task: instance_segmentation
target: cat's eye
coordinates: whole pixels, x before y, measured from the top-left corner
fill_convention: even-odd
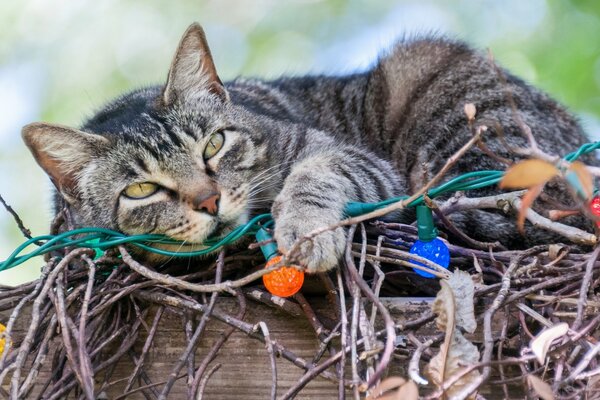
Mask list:
[[[157,184],[149,182],[145,182],[141,183],[136,183],[129,186],[123,192],[126,197],[134,199],[142,199],[150,196],[158,191],[159,187]]]
[[[211,135],[206,146],[204,150],[203,155],[204,160],[207,160],[215,156],[219,152],[222,147],[224,143],[224,136],[222,132],[218,132]]]

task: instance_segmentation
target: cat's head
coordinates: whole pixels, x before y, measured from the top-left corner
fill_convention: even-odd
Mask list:
[[[31,124],[23,128],[23,138],[38,163],[47,173],[59,192],[73,211],[78,225],[107,227],[129,234],[155,233],[191,243],[200,243],[209,236],[221,234],[246,221],[252,208],[271,194],[257,192],[269,189],[262,181],[268,177],[269,151],[259,123],[252,116],[230,102],[228,93],[218,76],[203,31],[199,25],[193,24],[185,33],[179,45],[164,86],[135,91],[115,101],[93,117],[80,129],[42,123]]]

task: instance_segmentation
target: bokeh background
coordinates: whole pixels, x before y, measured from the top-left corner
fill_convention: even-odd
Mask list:
[[[481,48],[490,48],[500,63],[555,96],[580,116],[591,138],[600,138],[600,1],[594,0],[428,0],[408,1],[372,0],[183,0],[174,1],[140,0],[1,0],[0,5],[0,193],[18,212],[35,235],[46,233],[50,218],[50,185],[21,142],[19,129],[27,123],[40,120],[77,126],[107,101],[130,89],[163,81],[179,37],[191,22],[198,21],[204,26],[221,78],[225,80],[241,75],[276,77],[283,74],[344,73],[366,68],[374,62],[378,53],[404,34],[435,32],[463,39]],[[0,260],[4,260],[23,239],[10,215],[0,208]],[[0,274],[0,284],[14,284],[37,277],[41,263],[39,259]]]

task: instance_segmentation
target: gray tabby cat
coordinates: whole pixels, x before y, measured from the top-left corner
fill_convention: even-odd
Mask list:
[[[432,37],[401,41],[369,71],[345,76],[312,76],[281,78],[271,81],[239,79],[223,84],[218,76],[201,26],[194,24],[184,33],[164,86],[139,89],[117,99],[90,119],[80,130],[41,122],[23,128],[23,139],[42,168],[47,172],[60,194],[57,207],[69,206],[78,225],[107,227],[129,234],[156,233],[186,242],[182,250],[197,248],[209,235],[220,235],[245,222],[260,209],[271,208],[275,219],[275,239],[284,253],[296,239],[319,227],[340,221],[347,201],[372,202],[416,191],[442,166],[446,159],[471,137],[463,110],[465,103],[475,103],[479,123],[499,121],[510,144],[526,144],[506,99],[506,89],[511,91],[524,122],[530,126],[543,150],[559,155],[573,150],[585,142],[584,134],[572,116],[551,99],[508,73],[506,85],[502,83],[487,59],[463,43]],[[345,245],[345,232],[342,228],[322,234],[304,245],[299,262],[311,272],[328,270],[337,264]],[[484,239],[518,240],[513,220],[480,210],[456,219],[470,233]],[[477,149],[471,151],[455,166],[453,173],[503,167]],[[486,137],[487,145],[500,156],[512,157],[492,131]]]

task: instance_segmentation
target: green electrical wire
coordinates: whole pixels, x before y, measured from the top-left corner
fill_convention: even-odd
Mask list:
[[[247,235],[253,235],[262,227],[271,227],[274,222],[271,214],[262,214],[253,218],[245,224],[238,227],[222,238],[212,238],[202,244],[207,248],[191,251],[173,251],[152,247],[152,245],[167,245],[184,247],[185,243],[171,239],[161,235],[135,235],[129,236],[112,230],[101,228],[82,228],[69,231],[56,235],[43,235],[35,237],[26,241],[15,249],[6,260],[0,262],[0,272],[17,266],[30,259],[53,251],[68,247],[90,248],[101,252],[109,248],[124,244],[129,244],[150,252],[170,257],[193,257],[205,255],[234,242]],[[504,175],[504,171],[489,170],[465,173],[429,190],[427,194],[431,199],[446,193],[480,189],[498,184]],[[362,215],[408,198],[408,196],[401,196],[374,203],[349,202],[346,207],[345,214],[349,217]],[[585,144],[576,151],[569,154],[563,158],[568,162],[573,162],[581,156],[600,149],[600,141]],[[421,196],[407,205],[413,207],[423,203],[425,197]],[[23,254],[27,248],[37,242],[44,243],[31,252]]]
[[[12,268],[34,257],[67,247],[75,247],[95,249],[103,251],[109,248],[124,244],[129,244],[151,252],[167,256],[182,257],[192,257],[208,254],[223,246],[234,242],[246,234],[252,234],[260,227],[259,222],[266,223],[273,219],[270,214],[262,214],[252,218],[247,224],[237,227],[223,238],[210,239],[205,242],[206,248],[200,250],[185,252],[168,251],[149,246],[153,244],[184,246],[183,242],[173,240],[161,235],[135,235],[129,236],[116,231],[103,228],[82,228],[69,231],[56,235],[43,235],[29,239],[15,249],[6,260],[0,263],[0,271]],[[20,255],[24,250],[36,242],[44,242],[41,246],[26,254]]]

